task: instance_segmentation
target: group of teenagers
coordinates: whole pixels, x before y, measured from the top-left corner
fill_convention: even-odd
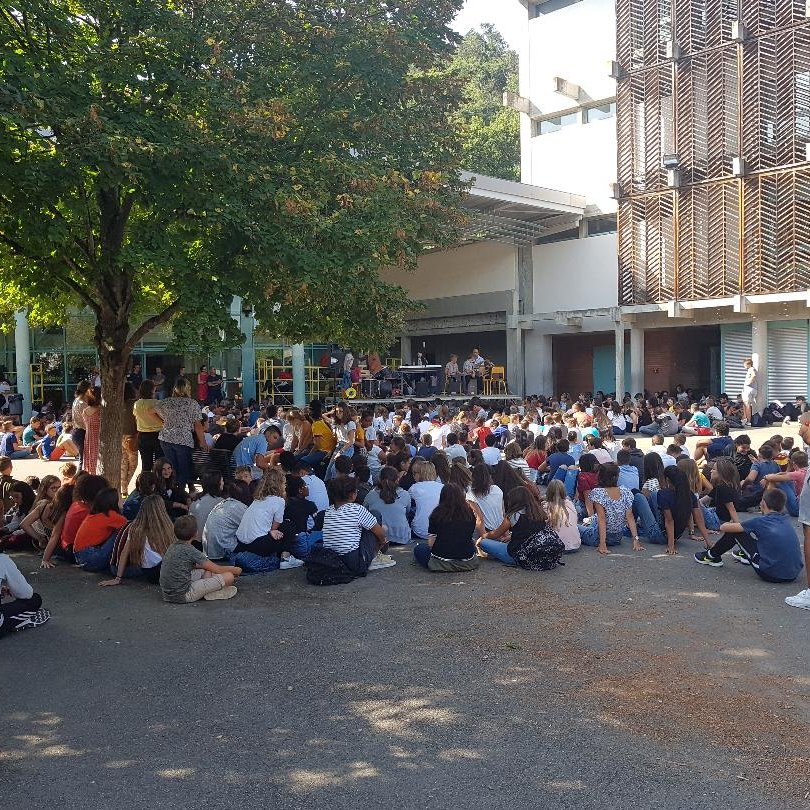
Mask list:
[[[488,558],[529,570],[550,570],[584,545],[606,554],[627,540],[635,551],[643,551],[642,539],[676,555],[680,539],[690,536],[704,545],[693,557],[699,564],[720,567],[726,554],[768,582],[794,582],[804,566],[790,514],[805,527],[805,553],[810,545],[810,488],[806,487],[808,458],[788,437],[774,436],[754,452],[747,434],[730,437],[728,421],[714,418],[712,401],[685,403],[675,435],[656,430],[649,453],[639,451],[633,432],[614,421],[622,409],[609,399],[582,395],[574,401],[533,399],[492,412],[475,398],[460,412],[443,403],[408,403],[394,411],[382,405],[355,413],[346,402],[327,410],[319,400],[302,409],[226,403],[203,411],[183,378],[164,401],[152,398],[147,379],[131,406],[142,469],[131,494],[86,467],[79,445],[80,464],[63,467],[61,479],[46,475],[36,492],[12,477],[13,458],[0,458],[0,482],[5,518],[0,540],[9,549],[29,544],[42,552],[42,566],[49,569],[60,559],[111,577],[99,583],[107,587],[138,579],[158,585],[165,601],[182,603],[232,598],[239,575],[305,566],[310,583],[335,585],[396,564],[388,545],[413,545],[413,562],[435,572],[471,571]],[[29,592],[10,557],[0,553],[0,577],[13,598],[3,604],[0,632],[33,625],[44,615],[38,595]],[[657,415],[678,412],[677,398],[646,401]],[[810,610],[810,587],[786,602]],[[798,415],[800,437],[810,440],[810,413]],[[684,440],[690,433],[701,437],[691,455]],[[89,388],[81,385],[76,396],[80,404]],[[741,512],[760,512],[742,523]]]

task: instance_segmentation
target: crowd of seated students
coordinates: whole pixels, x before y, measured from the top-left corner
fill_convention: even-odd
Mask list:
[[[560,556],[590,545],[603,555],[624,542],[640,553],[644,542],[665,546],[666,554],[676,554],[685,536],[704,543],[694,560],[718,568],[727,552],[769,581],[793,582],[802,569],[802,553],[787,515],[799,518],[810,546],[810,491],[806,486],[808,457],[789,437],[775,436],[754,451],[746,433],[731,437],[727,397],[691,403],[688,391],[671,396],[628,399],[619,405],[608,397],[532,398],[502,410],[489,410],[474,397],[463,410],[411,401],[395,412],[382,405],[356,412],[343,402],[328,410],[317,400],[304,409],[259,408],[237,409],[225,402],[192,428],[200,444],[221,454],[203,462],[182,482],[171,459],[160,455],[140,475],[128,498],[104,477],[64,466],[62,479],[48,475],[36,490],[12,477],[13,458],[0,457],[0,489],[5,517],[0,539],[6,549],[30,546],[43,552],[42,566],[49,569],[60,559],[113,577],[100,584],[117,586],[136,578],[159,586],[166,601],[181,602],[231,598],[240,574],[308,566],[310,582],[343,582],[395,564],[388,544],[414,545],[414,561],[434,572],[470,571],[487,558],[531,569],[553,567]],[[653,436],[646,455],[637,447],[634,432]],[[800,436],[810,439],[810,414],[799,414]],[[786,601],[810,608],[810,589]],[[686,445],[687,435],[699,436],[693,459]],[[740,523],[744,511],[760,511],[762,516]]]

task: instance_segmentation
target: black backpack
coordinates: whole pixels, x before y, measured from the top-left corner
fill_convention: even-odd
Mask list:
[[[305,563],[307,580],[310,584],[323,586],[346,584],[352,581],[356,578],[347,567],[339,555],[335,551],[325,548],[321,545],[315,545],[311,550]]]
[[[542,571],[554,569],[558,565],[565,565],[561,560],[566,548],[559,536],[553,529],[544,528],[522,540],[510,542],[507,548],[508,553],[516,562],[520,568],[533,571]]]

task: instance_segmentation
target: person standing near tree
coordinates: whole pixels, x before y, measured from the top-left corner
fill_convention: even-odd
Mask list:
[[[85,426],[85,432],[81,468],[92,475],[96,475],[98,466],[101,423],[101,392],[99,388],[88,389],[85,395],[85,406],[82,412],[82,416]]]
[[[90,382],[86,380],[82,380],[77,386],[74,399],[71,410],[74,427],[72,434],[72,440],[78,449],[79,453],[78,461],[80,469],[82,469],[86,431],[84,412],[88,406],[88,395],[91,390],[91,386]]]
[[[121,410],[122,454],[120,472],[120,494],[122,498],[127,498],[129,490],[129,484],[137,467],[138,459],[138,431],[134,411],[134,407],[137,397],[135,390],[129,383],[125,383],[124,390],[124,400]]]
[[[159,433],[160,444],[164,456],[170,462],[176,473],[178,488],[186,488],[193,478],[192,454],[195,435],[200,449],[208,450],[201,422],[202,414],[200,405],[191,398],[190,386],[186,378],[180,378],[175,383],[171,396],[155,405],[154,411],[163,421],[163,426]]]

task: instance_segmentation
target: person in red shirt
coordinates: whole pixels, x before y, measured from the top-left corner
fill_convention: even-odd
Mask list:
[[[51,560],[55,552],[59,558],[73,562],[73,546],[78,530],[90,511],[91,505],[97,494],[108,486],[106,479],[102,476],[92,475],[81,471],[76,477],[73,492],[73,500],[62,522],[60,532],[54,531],[43,554],[42,567],[47,569],[55,566]]]
[[[486,437],[492,433],[492,429],[486,423],[485,418],[479,417],[476,421],[476,427],[473,431],[473,435],[478,444],[478,448],[482,450],[486,448]]]
[[[593,517],[593,504],[588,497],[589,491],[599,486],[598,481],[598,474],[597,470],[598,464],[596,457],[589,453],[584,453],[579,460],[579,472],[576,485],[577,499],[576,505],[579,513],[589,517]]]
[[[107,570],[110,564],[116,533],[129,521],[119,512],[119,495],[117,490],[107,486],[96,495],[89,513],[79,528],[74,539],[73,550],[76,561],[84,570],[96,572]]]

